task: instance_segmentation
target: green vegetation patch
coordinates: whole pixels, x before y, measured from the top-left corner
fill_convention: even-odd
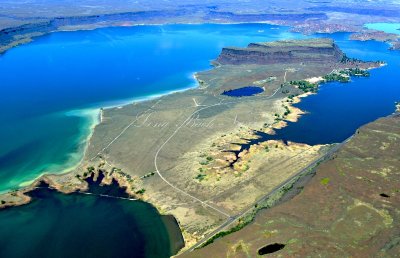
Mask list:
[[[284,106],[285,110],[284,117],[285,115],[285,117],[291,113],[290,108],[289,110],[288,106]]]
[[[244,164],[242,167],[242,171],[246,171],[249,170],[250,166],[248,164]]]
[[[141,179],[148,178],[155,175],[155,172],[150,172],[146,174],[141,177]]]
[[[200,181],[204,180],[206,176],[205,174],[199,174],[194,178]]]
[[[334,72],[324,76],[323,78],[325,81],[326,82],[330,82],[337,81],[342,83],[346,83],[350,81],[350,76],[363,77],[369,77],[370,75],[370,73],[366,70],[365,70],[358,68],[348,68],[350,69],[346,69],[336,72]]]
[[[370,73],[366,70],[358,68],[349,68],[347,69],[342,70],[334,72],[333,72],[324,76],[323,78],[325,82],[332,82],[337,81],[343,83],[345,83],[350,82],[350,78],[351,76],[362,77],[369,77]],[[298,80],[300,81],[290,81],[289,84],[292,85],[296,86],[304,92],[317,92],[318,88],[318,83],[311,83],[307,81],[303,80]],[[347,58],[348,61],[344,61],[346,62],[350,62],[353,60]]]
[[[139,190],[134,193],[142,195],[144,194],[146,190],[143,188]]]
[[[307,81],[303,80],[298,80],[300,81],[290,81],[289,84],[292,85],[296,86],[304,92],[317,92],[318,88],[318,84],[316,83],[311,83]]]
[[[253,218],[243,221],[241,221],[234,227],[233,227],[226,231],[222,231],[218,233],[209,239],[200,246],[202,247],[206,246],[212,243],[217,239],[225,236],[238,231],[243,228],[251,222],[253,221]]]
[[[350,80],[349,76],[346,76],[341,73],[332,73],[327,75],[326,75],[322,78],[327,82],[331,82],[338,81],[342,83],[346,83],[350,81]]]
[[[323,179],[322,178],[320,182],[322,185],[326,185],[330,182],[330,178],[324,178]]]

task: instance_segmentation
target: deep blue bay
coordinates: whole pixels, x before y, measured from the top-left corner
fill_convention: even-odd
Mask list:
[[[175,219],[171,216],[160,216],[156,209],[147,203],[123,199],[100,197],[96,195],[86,195],[80,193],[64,194],[48,188],[42,183],[41,187],[30,192],[32,199],[30,203],[19,207],[7,208],[0,212],[0,257],[83,257],[87,258],[108,257],[124,257],[151,258],[169,257],[182,247],[183,241],[179,234],[171,235],[174,231],[178,230]],[[109,186],[99,186],[96,181],[88,180],[90,185],[89,192],[99,194],[112,194],[120,197],[123,191],[119,189],[116,182]]]
[[[342,142],[353,134],[359,127],[380,117],[387,116],[395,111],[395,102],[400,101],[400,87],[398,83],[398,71],[400,64],[400,52],[387,50],[389,45],[373,41],[364,42],[347,40],[349,35],[346,33],[339,33],[332,35],[317,35],[321,37],[328,36],[333,37],[342,50],[349,56],[363,60],[368,60],[373,61],[380,60],[385,61],[388,65],[370,71],[371,77],[352,77],[351,83],[341,83],[337,82],[322,84],[317,94],[306,97],[299,103],[294,105],[307,113],[300,118],[296,123],[289,122],[287,127],[277,130],[277,134],[272,136],[268,136],[269,139],[281,139],[289,141],[311,144],[326,144]]]
[[[43,173],[61,173],[76,165],[82,157],[88,137],[97,121],[98,109],[105,106],[115,105],[195,86],[192,73],[210,68],[209,61],[217,57],[223,46],[245,46],[251,42],[268,41],[291,38],[300,38],[304,36],[287,32],[288,28],[259,24],[242,24],[222,25],[204,24],[197,25],[140,26],[123,28],[107,28],[90,31],[64,32],[55,33],[36,39],[32,43],[12,49],[0,57],[1,92],[0,97],[1,118],[0,138],[0,192],[17,188],[22,184],[33,180]],[[33,202],[23,206],[0,210],[0,257],[25,257],[29,253],[35,253],[39,257],[52,257],[56,254],[65,252],[65,257],[104,257],[112,254],[121,257],[166,257],[170,255],[167,225],[153,207],[147,203],[79,194],[64,195],[53,191],[41,189],[32,193]],[[394,102],[400,100],[400,88],[397,81],[400,62],[400,52],[389,51],[386,44],[372,41],[360,42],[348,40],[348,34],[339,33],[331,35],[316,35],[333,37],[347,55],[364,60],[381,60],[387,62],[387,66],[372,71],[370,78],[352,78],[352,82],[347,84],[329,83],[321,86],[318,94],[305,98],[296,106],[308,112],[297,121],[278,131],[274,138],[313,144],[340,142],[352,135],[359,126],[394,112]]]

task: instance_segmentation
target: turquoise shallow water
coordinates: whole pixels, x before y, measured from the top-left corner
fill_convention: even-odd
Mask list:
[[[369,23],[364,25],[366,26],[364,27],[368,27],[366,28],[371,29],[383,31],[389,33],[399,34],[400,36],[400,23]]]
[[[209,68],[209,61],[218,55],[222,47],[229,45],[242,46],[255,41],[267,41],[300,36],[286,32],[288,28],[259,24],[242,24],[238,25],[194,25],[142,26],[118,28],[107,28],[90,31],[64,32],[55,33],[36,39],[32,43],[12,49],[0,57],[1,92],[0,97],[0,119],[2,123],[0,131],[0,192],[16,188],[22,183],[34,179],[39,175],[46,172],[59,173],[77,164],[82,156],[87,137],[90,133],[90,125],[96,121],[96,107],[111,105],[131,99],[139,98],[194,86],[193,73]]]

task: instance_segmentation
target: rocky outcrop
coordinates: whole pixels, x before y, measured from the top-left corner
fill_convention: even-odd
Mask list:
[[[217,64],[229,64],[233,65],[250,64],[262,64],[285,63],[317,62],[339,62],[343,57],[343,53],[331,39],[308,39],[306,40],[294,40],[278,41],[270,43],[251,43],[245,48],[228,47],[223,49],[219,57],[215,60]]]
[[[393,50],[400,50],[400,40],[398,40],[393,42],[392,41],[390,49]]]
[[[388,42],[395,41],[398,39],[398,35],[397,35],[393,33],[387,33],[382,31],[370,30],[366,30],[357,33],[351,34],[350,37],[351,40],[356,40],[363,41],[374,40],[382,42]]]

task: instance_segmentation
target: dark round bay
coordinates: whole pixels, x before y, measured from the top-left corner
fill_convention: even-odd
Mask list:
[[[169,257],[182,247],[183,241],[178,225],[172,216],[161,216],[154,207],[147,203],[140,201],[131,201],[122,199],[101,197],[94,195],[87,195],[80,193],[75,193],[66,195],[47,188],[40,188],[29,193],[34,200],[26,205],[4,209],[0,211],[0,257],[158,257]]]

